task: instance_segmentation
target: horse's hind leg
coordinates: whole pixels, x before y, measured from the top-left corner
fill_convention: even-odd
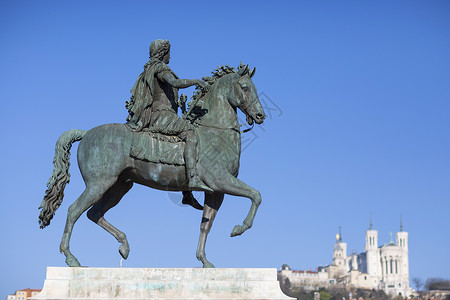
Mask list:
[[[109,178],[108,180],[100,181],[91,181],[87,183],[85,191],[81,194],[79,198],[69,207],[67,217],[65,228],[60,247],[60,251],[66,256],[66,264],[71,267],[76,267],[80,266],[80,264],[74,255],[70,252],[69,247],[70,238],[73,230],[73,227],[75,223],[81,215],[83,213],[90,207],[100,200],[105,192],[113,185],[117,178]]]
[[[104,218],[104,214],[110,209],[118,204],[124,195],[130,190],[133,185],[132,181],[121,181],[119,180],[107,191],[100,201],[95,204],[92,208],[88,210],[87,217],[92,221],[100,226],[116,238],[117,241],[121,244],[119,248],[119,252],[124,259],[127,259],[130,250],[126,235],[111,224]]]
[[[203,215],[200,230],[200,235],[196,255],[197,259],[203,263],[203,268],[214,268],[214,265],[206,259],[205,248],[206,240],[211,227],[217,213],[223,201],[224,195],[223,193],[205,193],[205,201],[203,211]]]

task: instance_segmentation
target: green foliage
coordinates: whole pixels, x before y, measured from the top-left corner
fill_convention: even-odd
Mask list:
[[[341,300],[345,297],[346,298],[348,294],[345,288],[341,286],[333,286],[329,288],[329,289],[324,290],[327,291],[331,296],[330,300]]]
[[[331,300],[332,296],[332,295],[327,292],[323,290],[321,291],[320,292],[320,299],[323,300]]]
[[[390,299],[392,298],[383,291],[384,290],[379,290],[373,289],[373,290],[369,292],[367,299],[376,300],[381,300]],[[365,296],[364,298],[366,299]]]
[[[321,300],[342,300],[343,298],[348,299],[349,294],[351,291],[353,299],[358,299],[361,297],[366,300],[403,300],[403,297],[399,295],[394,298],[387,294],[383,290],[371,289],[373,290],[368,289],[345,287],[341,285],[336,285],[325,288],[323,287],[312,290],[306,290],[303,288],[283,279],[280,283],[281,288],[284,293],[289,296],[295,298],[303,300],[314,300],[314,293],[319,291]]]
[[[288,289],[292,288],[291,287],[291,284],[289,278],[286,278],[284,281],[284,286]]]

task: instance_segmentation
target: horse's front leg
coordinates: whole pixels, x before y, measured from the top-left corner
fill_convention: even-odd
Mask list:
[[[258,208],[262,201],[261,196],[259,191],[246,184],[232,175],[225,172],[216,177],[215,183],[214,185],[219,189],[215,189],[227,194],[249,198],[252,202],[250,209],[246,217],[243,222],[243,225],[236,225],[233,229],[230,235],[232,237],[240,235],[250,228],[252,227],[255,216]]]
[[[214,265],[207,260],[205,252],[205,246],[208,234],[211,228],[212,224],[219,209],[223,201],[224,195],[223,193],[205,193],[205,201],[203,210],[203,214],[200,229],[200,235],[196,255],[197,259],[203,263],[203,268],[214,268]]]

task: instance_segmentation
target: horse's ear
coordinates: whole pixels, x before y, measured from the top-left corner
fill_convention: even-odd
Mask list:
[[[256,69],[256,67],[254,67],[249,73],[250,78],[252,78],[254,76]]]
[[[243,73],[243,75],[247,74],[249,70],[249,66],[247,65],[246,64],[245,69]]]
[[[239,69],[239,75],[242,76],[243,76],[248,73],[249,69],[248,65],[243,66],[241,62],[241,65]]]

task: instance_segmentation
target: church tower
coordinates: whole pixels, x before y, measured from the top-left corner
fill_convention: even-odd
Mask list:
[[[341,227],[339,227],[339,234],[335,235],[337,240],[334,247],[333,256],[333,260],[332,264],[338,267],[342,272],[346,272],[347,270],[347,245],[346,243],[342,241]]]
[[[377,276],[381,275],[380,264],[379,266],[380,259],[380,255],[378,247],[378,231],[373,229],[372,222],[372,217],[370,217],[370,224],[369,228],[366,232],[366,242],[365,246],[366,258],[366,272],[370,275]]]
[[[400,231],[396,233],[396,241],[397,245],[400,249],[401,255],[400,260],[400,275],[405,281],[409,282],[409,271],[408,250],[408,232],[403,231],[402,217],[401,219],[400,217]]]

